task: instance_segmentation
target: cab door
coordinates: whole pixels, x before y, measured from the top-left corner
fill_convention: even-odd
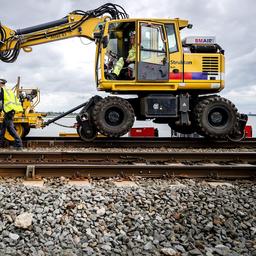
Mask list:
[[[167,43],[166,34],[165,28],[163,24],[159,23],[145,22],[144,21],[138,23],[139,36],[138,41],[139,39],[139,50],[137,66],[137,75],[138,81],[146,81],[157,82],[161,81],[161,82],[169,80],[169,51]]]

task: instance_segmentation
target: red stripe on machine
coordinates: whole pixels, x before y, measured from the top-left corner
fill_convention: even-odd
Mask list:
[[[182,80],[183,78],[183,74],[182,72],[176,73],[174,73],[170,72],[169,75],[169,79],[172,80]],[[192,80],[192,72],[185,72],[184,75],[184,79],[187,80]]]
[[[172,80],[182,80],[183,78],[183,73],[171,73],[173,72],[169,73],[169,79]]]

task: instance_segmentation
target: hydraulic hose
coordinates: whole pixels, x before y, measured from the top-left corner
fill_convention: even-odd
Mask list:
[[[3,44],[7,44],[6,45],[7,50],[6,51],[0,52],[0,60],[4,61],[2,62],[7,62],[9,63],[14,62],[17,58],[19,54],[20,50],[20,38],[16,39],[16,38],[11,37],[6,40],[6,33],[4,29],[0,23],[0,48],[1,48]],[[13,40],[17,40],[16,41],[14,48],[12,50],[8,50],[9,47]]]
[[[0,53],[0,60],[7,62],[14,62],[17,58],[19,54],[20,50],[21,42],[24,35],[26,35],[26,42],[30,42],[44,38],[45,38],[45,29],[53,28],[64,24],[64,26],[54,31],[48,31],[46,36],[54,36],[63,33],[72,31],[78,28],[87,20],[91,18],[100,17],[109,14],[112,19],[124,19],[129,17],[125,10],[119,5],[114,4],[110,3],[107,3],[95,9],[87,11],[76,10],[69,14],[74,14],[81,15],[81,19],[73,24],[70,24],[70,26],[65,26],[68,22],[68,16],[58,20],[38,25],[22,29],[17,29],[15,35],[10,37],[6,40],[6,33],[4,29],[0,23],[0,47],[4,42],[6,50]],[[12,49],[10,49],[13,43],[16,45],[12,46]],[[35,32],[39,32],[34,35],[32,34]]]
[[[65,18],[50,22],[34,26],[22,29],[20,29],[16,30],[16,35],[22,35],[31,33],[39,31],[44,29],[53,28],[53,27],[62,25],[68,23],[68,19],[66,16]]]

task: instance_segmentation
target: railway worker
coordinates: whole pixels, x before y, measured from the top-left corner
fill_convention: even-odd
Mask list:
[[[23,146],[22,141],[20,137],[17,133],[15,129],[13,121],[15,113],[22,112],[23,110],[22,106],[19,100],[11,89],[7,88],[6,88],[5,84],[8,82],[4,79],[0,79],[0,108],[0,112],[4,111],[4,117],[3,122],[0,133],[0,147],[3,147],[4,143],[4,138],[6,130],[7,130],[14,139],[14,147],[18,150],[22,150]]]
[[[125,62],[124,61],[123,57],[119,58],[115,65],[112,73],[116,78],[119,76],[122,69],[125,63],[129,64],[128,67],[128,72],[130,72],[132,73],[128,76],[132,78],[134,77],[134,63],[136,59],[136,54],[135,37],[135,31],[131,31],[129,35],[130,41],[130,49],[128,53],[128,57],[127,57]]]

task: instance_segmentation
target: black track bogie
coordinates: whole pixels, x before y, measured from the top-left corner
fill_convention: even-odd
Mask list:
[[[133,125],[134,121],[134,112],[133,108],[129,102],[125,99],[112,96],[114,97],[107,97],[96,103],[93,109],[92,114],[93,121],[96,127],[99,131],[102,134],[109,137],[119,137],[127,133]]]
[[[78,125],[77,132],[81,139],[86,142],[91,141],[93,141],[97,136],[98,132],[96,127],[93,122],[92,117],[92,110],[96,103],[102,99],[101,97],[96,95],[97,96],[92,97],[89,101],[85,103],[85,105],[78,115],[76,117],[77,123]]]

